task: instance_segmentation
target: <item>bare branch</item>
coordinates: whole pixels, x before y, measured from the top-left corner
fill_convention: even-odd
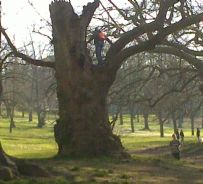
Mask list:
[[[183,59],[195,67],[198,71],[202,69],[203,69],[203,62],[195,57],[196,56],[192,56],[192,55],[180,50],[180,49],[173,47],[161,46],[157,46],[156,48],[150,51],[150,52],[157,53],[164,53],[171,54],[177,56],[182,59]]]
[[[117,24],[117,23],[112,17],[109,12],[101,2],[100,3],[101,5],[107,14],[108,16],[116,26],[117,28],[121,30],[125,33],[125,30]]]
[[[157,45],[161,44],[166,37],[172,33],[180,30],[191,25],[199,22],[203,20],[203,13],[200,14],[196,15],[195,15],[181,20],[175,23],[170,25],[167,27],[162,29],[162,31],[160,31],[154,36],[150,39],[137,45],[132,46],[125,49],[124,49],[117,54],[114,53],[113,58],[114,59],[110,59],[109,68],[119,68],[123,60],[127,59],[128,57],[140,52],[144,51],[148,51],[154,49],[156,45]],[[123,43],[120,42],[122,39],[124,42],[123,38],[126,37],[128,37],[126,39],[132,38],[134,36],[133,31],[127,36],[127,35],[120,39],[119,38],[119,44],[118,41],[115,50],[123,44]],[[143,34],[144,30],[140,29],[140,31],[138,31],[139,27],[136,32],[138,36],[142,31]],[[112,46],[112,50],[114,47],[115,46]],[[148,25],[145,26],[149,26],[149,23]]]
[[[40,35],[45,37],[49,39],[50,43],[52,39],[50,36],[39,31],[33,30],[32,32]]]
[[[11,41],[5,30],[6,29],[1,28],[1,31],[2,33],[6,39],[8,43],[8,44],[12,50],[14,55],[19,58],[20,58],[29,63],[37,66],[41,66],[46,67],[55,68],[54,62],[48,61],[46,61],[46,62],[42,60],[34,59],[22,53],[18,52],[17,48],[14,45]]]

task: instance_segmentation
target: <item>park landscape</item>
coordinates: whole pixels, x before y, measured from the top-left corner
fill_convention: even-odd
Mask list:
[[[26,2],[38,16],[39,23],[32,24],[28,31],[29,37],[19,43],[14,38],[18,28],[12,32],[5,22],[11,20],[3,19],[9,11],[9,7],[4,13],[4,1],[1,2],[3,11],[0,29],[1,50],[0,67],[0,143],[0,183],[16,184],[21,183],[47,183],[60,184],[79,183],[83,184],[102,183],[203,183],[203,165],[202,161],[203,149],[202,141],[197,141],[196,132],[197,127],[201,130],[203,125],[202,121],[203,87],[202,37],[203,3],[198,1],[172,0],[153,1],[141,0],[128,0],[123,4],[109,0],[96,0],[86,2],[79,12],[78,7],[74,7],[71,1],[55,0],[46,4],[50,14],[47,18],[42,17],[35,6],[38,2],[30,1]],[[172,156],[170,142],[176,129],[183,129],[185,136],[184,142],[181,146],[181,156],[179,161]],[[102,40],[96,35],[103,32]],[[24,10],[28,8],[25,4]]]
[[[53,124],[47,123],[43,129],[37,128],[37,124],[35,120],[31,123],[27,122],[27,117],[16,117],[16,127],[12,134],[9,133],[9,125],[8,120],[1,120],[1,142],[6,153],[17,158],[25,160],[30,163],[34,163],[46,170],[50,174],[47,176],[38,176],[35,172],[29,173],[25,173],[25,175],[10,181],[1,181],[1,183],[60,183],[64,184],[73,183],[113,183],[117,184],[122,183],[172,183],[202,183],[202,178],[203,166],[202,161],[203,145],[197,142],[196,136],[191,136],[191,131],[187,122],[184,123],[185,141],[181,149],[181,160],[176,160],[171,156],[169,143],[171,140],[171,134],[173,133],[173,129],[170,124],[165,127],[165,137],[160,139],[159,132],[159,126],[157,122],[150,123],[150,130],[143,130],[143,121],[141,120],[136,127],[135,133],[131,132],[129,115],[126,115],[124,119],[124,125],[116,124],[115,130],[120,136],[126,151],[130,154],[129,158],[110,157],[90,158],[82,157],[78,158],[70,157],[64,157],[60,158],[56,157],[57,151],[57,146],[54,139],[53,130]]]

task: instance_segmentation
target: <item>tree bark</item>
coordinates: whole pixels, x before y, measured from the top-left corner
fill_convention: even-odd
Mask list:
[[[55,64],[57,84],[57,93],[59,105],[59,118],[54,128],[56,142],[58,143],[59,150],[58,155],[88,156],[111,155],[123,153],[123,148],[119,138],[113,134],[110,125],[108,121],[107,98],[108,91],[115,78],[115,75],[111,76],[108,75],[105,66],[94,66],[91,62],[86,45],[86,29],[92,17],[94,12],[99,5],[99,1],[97,1],[90,3],[85,7],[83,7],[83,12],[81,16],[76,15],[70,3],[63,1],[55,1],[50,6],[50,13],[52,22],[55,57]]]

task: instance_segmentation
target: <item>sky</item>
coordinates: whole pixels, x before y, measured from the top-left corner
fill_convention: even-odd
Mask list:
[[[2,25],[6,28],[8,33],[11,37],[15,35],[15,40],[26,40],[29,35],[29,29],[31,29],[32,25],[36,24],[39,25],[41,17],[37,14],[39,13],[42,17],[43,18],[49,21],[50,21],[49,14],[49,5],[51,2],[51,0],[31,0],[29,1],[33,4],[33,8],[28,2],[28,0],[1,0],[2,2]],[[75,9],[80,10],[84,4],[85,5],[88,2],[92,2],[92,0],[87,1],[85,0],[72,0],[72,3]]]
[[[38,25],[35,27],[39,28],[42,24],[42,27],[46,27],[46,29],[39,30],[44,34],[49,35],[47,36],[52,37],[51,28],[50,26],[44,26],[47,20],[49,22],[51,23],[49,11],[49,4],[54,0],[0,0],[2,5],[2,14],[1,12],[2,20],[2,25],[6,30],[7,34],[8,34],[12,41],[19,50],[24,49],[25,45],[30,45],[31,37],[35,48],[35,52],[38,53],[44,50],[42,57],[45,57],[50,54],[50,50],[54,49],[50,45],[50,40],[43,36],[32,32],[33,28],[33,25]],[[84,5],[87,5],[88,2],[92,2],[95,0],[70,0],[75,10],[75,12],[80,13]],[[128,0],[112,0],[113,2],[122,7]],[[109,0],[99,0],[107,7]],[[31,52],[33,47],[29,46],[26,48]],[[34,5],[32,7],[28,2],[28,1]],[[40,21],[40,19],[45,19],[45,21]]]
[[[39,25],[40,23],[40,16],[36,13],[38,12],[42,17],[43,18],[49,21],[50,21],[49,14],[49,4],[53,1],[51,0],[31,0],[29,1],[33,4],[33,8],[28,2],[28,0],[1,0],[2,2],[2,25],[6,28],[9,35],[11,37],[15,35],[15,38],[16,42],[20,42],[20,40],[24,42],[28,39],[29,39],[29,31],[34,24]],[[82,10],[82,6],[86,5],[89,2],[93,2],[93,0],[71,0],[71,2],[76,12],[80,11]],[[109,1],[107,0],[102,0],[100,1],[105,4]],[[122,2],[127,2],[127,0],[123,0],[119,2],[120,5],[121,3]],[[118,0],[113,1],[118,3],[118,1]]]

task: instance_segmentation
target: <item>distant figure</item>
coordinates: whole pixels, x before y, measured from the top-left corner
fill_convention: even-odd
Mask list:
[[[177,140],[176,134],[173,134],[172,136],[173,140],[170,142],[171,152],[173,157],[179,160],[180,160],[180,149],[181,145],[179,141],[180,140]]]
[[[184,139],[184,133],[182,129],[180,131],[180,139],[181,145],[183,145]]]
[[[177,139],[179,140],[180,138],[179,130],[177,128],[174,133],[175,133]]]
[[[199,143],[203,141],[202,140],[200,136],[200,128],[197,128],[196,137],[197,135],[197,140]]]
[[[95,28],[95,31],[94,31],[92,36],[91,37],[87,42],[88,43],[90,43],[93,39],[94,41],[96,56],[96,57],[98,61],[98,63],[99,65],[104,63],[102,56],[103,46],[104,48],[104,43],[105,39],[108,43],[112,44],[112,41],[106,36],[104,32],[102,32],[99,28]]]

